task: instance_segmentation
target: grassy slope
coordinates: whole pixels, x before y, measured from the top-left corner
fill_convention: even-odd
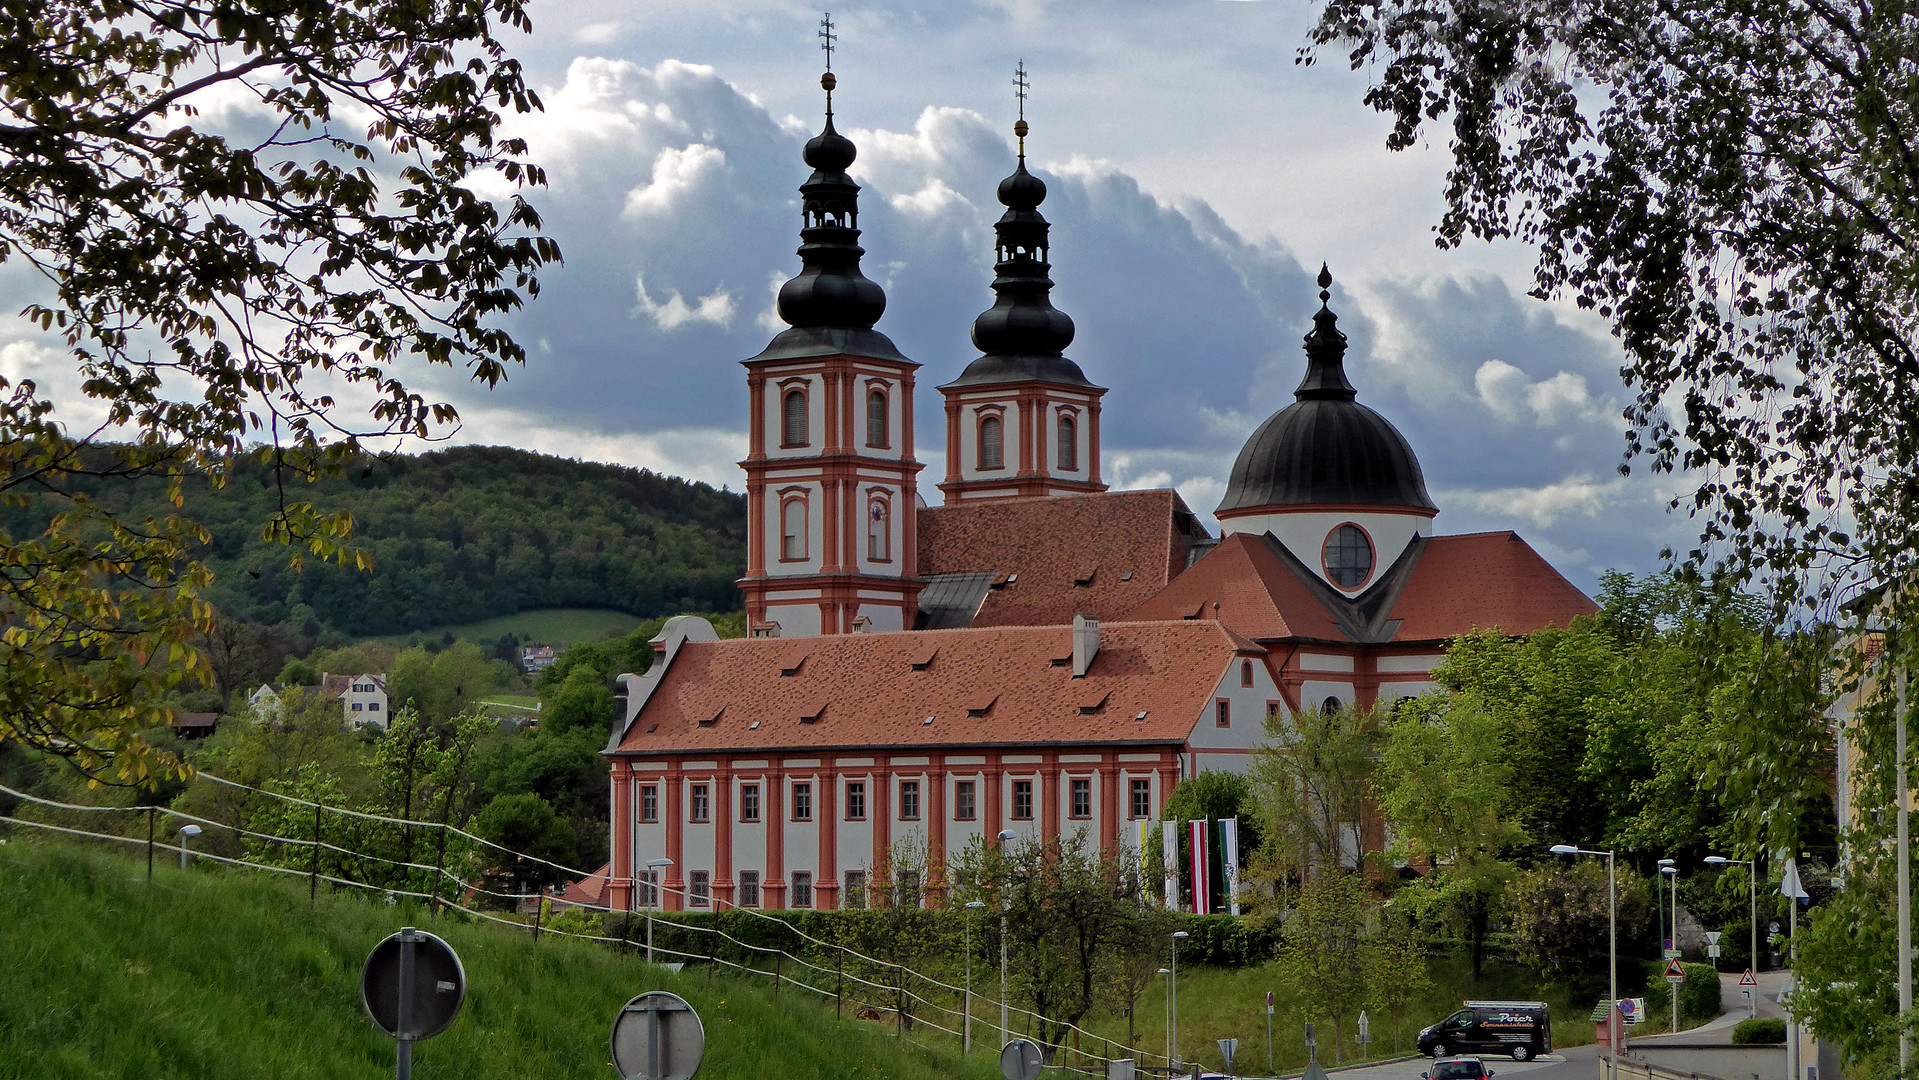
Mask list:
[[[545,936],[536,946],[522,933],[432,919],[418,910],[326,895],[309,905],[304,884],[245,872],[179,871],[162,862],[150,888],[136,859],[15,838],[0,851],[0,1005],[0,1078],[139,1077],[143,1079],[363,1078],[391,1073],[394,1044],[371,1026],[360,1007],[358,981],[364,957],[379,940],[408,922],[445,937],[462,957],[470,986],[465,1010],[448,1032],[416,1047],[415,1076],[422,1078],[611,1078],[607,1034],[620,1004],[645,989],[670,989],[688,999],[703,1017],[709,1045],[700,1080],[830,1077],[834,1080],[987,1080],[998,1075],[991,1059],[905,1050],[872,1025],[837,1022],[829,1011],[733,978],[667,974],[597,947]]]
[[[516,635],[523,644],[569,645],[581,641],[595,641],[627,634],[647,620],[642,617],[619,611],[585,608],[556,608],[525,611],[463,624],[439,626],[423,632],[425,641],[439,641],[446,633],[467,641],[494,641],[508,633]],[[370,639],[402,647],[412,639],[409,633]]]

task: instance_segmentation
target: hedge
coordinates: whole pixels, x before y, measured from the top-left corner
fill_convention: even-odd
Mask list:
[[[1731,1035],[1731,1043],[1743,1045],[1783,1043],[1786,1038],[1785,1020],[1775,1017],[1745,1019],[1735,1026]]]

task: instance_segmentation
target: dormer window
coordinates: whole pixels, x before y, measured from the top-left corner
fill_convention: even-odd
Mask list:
[[[806,390],[794,388],[786,391],[782,397],[782,414],[781,447],[805,447],[808,443],[808,404]]]
[[[990,415],[981,418],[978,428],[978,468],[982,470],[999,469],[1004,468],[1003,433],[1003,422],[999,416]]]
[[[1374,550],[1364,530],[1354,524],[1342,524],[1329,533],[1323,548],[1323,564],[1327,579],[1343,590],[1359,589],[1372,575],[1374,564]]]

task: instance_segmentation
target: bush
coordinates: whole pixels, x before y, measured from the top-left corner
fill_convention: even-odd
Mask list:
[[[1747,1019],[1736,1025],[1731,1035],[1731,1042],[1738,1045],[1783,1043],[1786,1038],[1785,1024],[1783,1019],[1775,1017]]]
[[[1709,964],[1686,963],[1682,965],[1687,979],[1679,986],[1679,1006],[1683,1020],[1705,1022],[1717,1018],[1721,1013],[1722,998],[1720,977],[1716,968]]]

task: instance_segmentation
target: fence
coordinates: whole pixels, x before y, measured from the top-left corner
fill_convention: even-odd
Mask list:
[[[1177,1062],[1115,1041],[893,961],[881,959],[806,931],[789,915],[736,906],[704,917],[659,910],[606,913],[599,929],[619,928],[617,936],[564,929],[546,923],[553,896],[545,891],[506,890],[476,871],[478,852],[487,851],[578,880],[590,872],[510,849],[441,822],[410,820],[332,806],[250,786],[202,772],[198,778],[272,800],[313,817],[310,836],[292,836],[250,828],[245,819],[224,822],[160,806],[112,807],[63,803],[0,785],[0,794],[68,818],[69,824],[3,815],[0,823],[144,850],[150,881],[154,859],[176,849],[159,840],[161,818],[224,833],[244,844],[252,858],[233,858],[198,848],[193,857],[223,865],[308,879],[310,897],[317,897],[319,884],[418,900],[486,922],[587,941],[625,950],[644,947],[635,940],[652,922],[651,949],[659,957],[771,979],[777,989],[792,988],[824,1001],[831,999],[840,1015],[891,1021],[901,1041],[924,1039],[927,1029],[965,1042],[968,1029],[996,1031],[974,1011],[983,1005],[1029,1029],[1036,1025],[1064,1032],[1055,1065],[1103,1074],[1111,1060],[1132,1058],[1141,1073],[1178,1074]],[[474,904],[483,897],[516,905],[536,900],[530,923],[486,911]],[[361,850],[326,839],[377,839],[391,849],[397,829],[400,858]],[[436,837],[434,864],[413,861],[414,839],[421,829]],[[654,884],[655,892],[685,896],[685,890]],[[116,816],[131,831],[105,831]],[[102,829],[75,828],[80,820],[101,822]],[[328,815],[342,819],[328,829]]]

